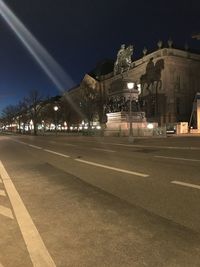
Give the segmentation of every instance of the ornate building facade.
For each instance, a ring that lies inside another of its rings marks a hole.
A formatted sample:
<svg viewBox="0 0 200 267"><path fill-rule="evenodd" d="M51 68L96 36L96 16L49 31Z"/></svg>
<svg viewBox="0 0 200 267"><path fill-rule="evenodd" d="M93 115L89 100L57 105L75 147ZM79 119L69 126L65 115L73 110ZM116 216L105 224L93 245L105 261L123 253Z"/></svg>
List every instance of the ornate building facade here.
<svg viewBox="0 0 200 267"><path fill-rule="evenodd" d="M140 109L145 112L148 121L157 121L161 125L184 121L189 121L192 110L193 101L197 92L200 92L200 55L172 48L164 48L144 56L140 59L131 63L129 70L114 76L113 72L101 77L101 87L105 88L107 94L111 91L119 90L123 80L133 81L140 88L139 103Z"/></svg>
<svg viewBox="0 0 200 267"><path fill-rule="evenodd" d="M141 112L145 112L147 121L152 122L157 122L161 126L172 123L181 122L189 122L192 110L193 101L197 92L200 92L200 54L192 53L187 50L181 50L172 48L170 44L169 48L161 48L161 45L158 50L147 55L145 50L143 57L130 63L128 69L124 69L120 72L116 72L116 67L112 62L112 68L107 68L107 72L95 71L86 75L80 85L69 91L69 95L74 96L82 88L83 83L91 83L91 87L101 93L102 99L105 105L104 113L109 112L108 107L108 101L114 101L116 105L120 106L122 99L116 98L110 99L108 96L117 94L117 92L122 91L122 87L126 86L126 81L132 81L136 85L140 92L138 102L138 107Z"/></svg>

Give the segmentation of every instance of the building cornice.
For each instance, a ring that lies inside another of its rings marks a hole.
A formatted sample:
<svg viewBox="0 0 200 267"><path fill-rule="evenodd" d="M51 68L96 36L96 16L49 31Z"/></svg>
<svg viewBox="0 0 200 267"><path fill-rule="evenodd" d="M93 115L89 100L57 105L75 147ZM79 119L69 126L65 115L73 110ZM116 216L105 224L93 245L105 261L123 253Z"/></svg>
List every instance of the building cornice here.
<svg viewBox="0 0 200 267"><path fill-rule="evenodd" d="M200 54L193 53L189 51L179 50L181 49L169 48L162 48L142 57L139 59L132 62L131 67L129 71L130 71L136 67L138 67L141 65L149 62L150 58L156 59L161 58L170 57L174 57L178 58L187 59L195 61L200 62ZM110 73L101 77L101 80L105 81L108 80L114 80L120 77L122 75L120 74L119 74L115 76L114 77L113 72ZM127 72L125 71L123 74L124 74Z"/></svg>

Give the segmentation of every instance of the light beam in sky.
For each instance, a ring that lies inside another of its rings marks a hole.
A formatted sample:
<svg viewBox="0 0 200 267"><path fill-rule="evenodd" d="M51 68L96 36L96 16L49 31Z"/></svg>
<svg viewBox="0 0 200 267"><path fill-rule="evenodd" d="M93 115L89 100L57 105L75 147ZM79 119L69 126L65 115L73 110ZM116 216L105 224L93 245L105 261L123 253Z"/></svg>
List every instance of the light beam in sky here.
<svg viewBox="0 0 200 267"><path fill-rule="evenodd" d="M66 89L72 88L75 85L72 79L69 75L64 72L62 68L33 35L17 17L5 3L1 0L0 1L0 13L3 18L10 27L14 32L32 56L40 66L50 79L56 86L62 94ZM79 108L74 104L67 94L65 94L67 99L76 111L80 114Z"/></svg>
<svg viewBox="0 0 200 267"><path fill-rule="evenodd" d="M21 41L26 48L37 62L57 87L58 89L62 91L67 88L71 88L74 84L73 80L70 77L70 76L65 73L61 67L47 51L37 40L33 35L16 16L5 3L1 0L0 1L0 13L1 15L10 27Z"/></svg>

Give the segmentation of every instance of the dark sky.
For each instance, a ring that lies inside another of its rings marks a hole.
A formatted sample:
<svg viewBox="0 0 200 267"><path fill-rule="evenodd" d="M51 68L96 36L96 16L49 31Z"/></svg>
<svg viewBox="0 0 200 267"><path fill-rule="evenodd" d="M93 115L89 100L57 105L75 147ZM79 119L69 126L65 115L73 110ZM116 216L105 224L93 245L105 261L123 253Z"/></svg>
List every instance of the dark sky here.
<svg viewBox="0 0 200 267"><path fill-rule="evenodd" d="M75 84L79 83L86 73L92 70L98 62L106 58L115 58L118 50L122 43L134 45L134 58L141 57L144 45L151 51L155 49L160 38L165 44L170 36L174 42L174 46L184 47L184 43L187 42L191 48L200 48L200 41L191 39L191 34L200 31L200 0L140 0L136 1L132 0L57 0L3 0L16 15L62 67L67 74L71 76ZM7 104L14 104L27 95L30 90L35 89L39 90L44 96L49 95L55 95L60 93L59 91L25 48L3 19L1 16L0 23L0 105L0 112Z"/></svg>

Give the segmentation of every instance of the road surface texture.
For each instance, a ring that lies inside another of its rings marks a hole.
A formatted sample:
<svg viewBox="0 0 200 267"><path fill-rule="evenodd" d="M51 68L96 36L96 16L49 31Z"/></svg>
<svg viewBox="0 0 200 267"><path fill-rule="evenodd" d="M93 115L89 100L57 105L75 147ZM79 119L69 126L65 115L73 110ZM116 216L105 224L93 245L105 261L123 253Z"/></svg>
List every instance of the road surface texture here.
<svg viewBox="0 0 200 267"><path fill-rule="evenodd" d="M121 267L126 266L141 267L145 266L184 267L200 266L200 137L176 137L149 139L135 139L133 143L129 143L127 138L120 138L76 136L5 136L1 135L0 141L0 267L27 267L32 266L85 267L89 266L106 267Z"/></svg>

